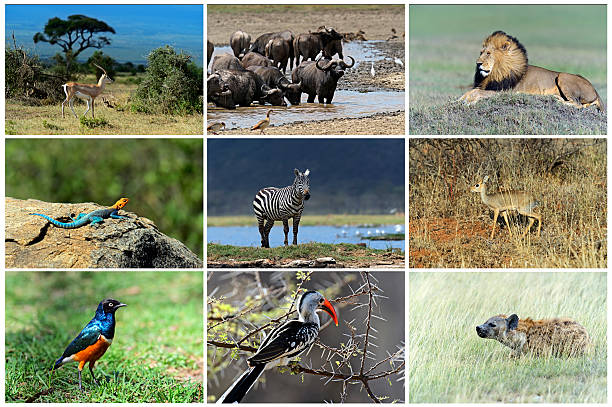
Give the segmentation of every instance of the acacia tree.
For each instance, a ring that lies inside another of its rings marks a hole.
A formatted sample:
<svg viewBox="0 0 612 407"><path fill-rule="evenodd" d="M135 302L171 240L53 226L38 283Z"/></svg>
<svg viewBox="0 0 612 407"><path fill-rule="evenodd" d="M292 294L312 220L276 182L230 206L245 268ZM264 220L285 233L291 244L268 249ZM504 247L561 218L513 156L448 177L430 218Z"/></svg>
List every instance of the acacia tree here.
<svg viewBox="0 0 612 407"><path fill-rule="evenodd" d="M66 20L56 17L49 19L44 28L44 32L39 32L34 35L33 39L34 43L43 42L47 42L52 45L58 45L63 49L64 57L56 56L56 60L63 62L66 68L66 73L70 73L74 62L80 53L89 48L95 48L100 49L106 45L110 45L111 41L108 37L98 34L107 33L115 33L114 29L104 22L84 15L71 15Z"/></svg>
<svg viewBox="0 0 612 407"><path fill-rule="evenodd" d="M326 280L331 279L324 291L318 290L332 302L338 311L353 319L349 321L342 317L340 322L348 328L339 338L337 343L327 345L317 338L311 351L303 353L297 360L280 369L281 374L297 374L303 377L295 383L303 382L305 374L321 378L323 386L331 382L340 383L335 401L345 403L349 398L349 394L353 389L357 394L361 388L374 403L402 401L380 393L385 387L390 394L393 381L403 382L405 371L405 346L402 340L386 332L388 327L386 319L382 317L381 303L391 299L385 296L374 274L367 271L356 273L330 273L325 276ZM232 375L234 361L241 360L237 369L241 372L247 364L242 360L256 352L264 331L296 316L297 299L305 290L304 286L312 286L313 272L296 272L297 286L284 280L289 273L282 272L268 277L257 271L252 274L244 273L239 277L231 276L232 281L226 281L225 290L221 290L208 280L210 293L207 300L207 336L209 395L211 384L217 388L222 381L227 384L226 375ZM286 302L281 315L275 314L280 309L274 304L278 301ZM395 319L393 323L403 325L403 320ZM216 397L211 395L208 402L214 401ZM380 382L376 391L372 385ZM272 391L271 401L275 398ZM361 403L368 399L363 397ZM349 294L341 296L341 292Z"/></svg>

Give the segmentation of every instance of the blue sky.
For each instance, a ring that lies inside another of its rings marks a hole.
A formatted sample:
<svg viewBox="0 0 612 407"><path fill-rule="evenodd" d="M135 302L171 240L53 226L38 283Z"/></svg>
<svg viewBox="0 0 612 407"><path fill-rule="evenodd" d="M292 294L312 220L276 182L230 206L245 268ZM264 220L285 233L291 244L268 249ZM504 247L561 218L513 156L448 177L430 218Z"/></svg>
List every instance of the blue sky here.
<svg viewBox="0 0 612 407"><path fill-rule="evenodd" d="M36 32L42 32L47 21L54 17L65 19L70 15L81 14L104 21L115 30L116 34L107 34L112 43L101 50L120 62L130 61L138 64L146 61L146 56L152 49L168 44L193 56L193 61L203 66L203 5L5 5L6 40L12 43L11 35L14 31L18 44L43 57L50 56L62 51L59 46L51 46L47 43L34 44L32 38ZM89 49L78 56L81 62L87 59L96 49Z"/></svg>

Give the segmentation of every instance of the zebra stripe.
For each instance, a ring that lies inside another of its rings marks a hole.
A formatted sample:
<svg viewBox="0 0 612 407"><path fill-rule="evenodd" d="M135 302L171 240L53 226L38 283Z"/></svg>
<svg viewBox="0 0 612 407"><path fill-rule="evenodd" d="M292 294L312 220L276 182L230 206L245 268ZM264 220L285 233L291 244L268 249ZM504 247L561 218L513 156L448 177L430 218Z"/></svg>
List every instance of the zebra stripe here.
<svg viewBox="0 0 612 407"><path fill-rule="evenodd" d="M262 239L262 247L269 247L269 232L275 221L283 221L285 236L285 245L288 244L287 233L288 235L288 219L293 218L294 239L293 244L297 244L297 233L299 223L304 206L304 200L309 199L309 169L302 173L295 169L295 178L293 184L284 188L269 187L261 189L256 195L253 202L253 206Z"/></svg>

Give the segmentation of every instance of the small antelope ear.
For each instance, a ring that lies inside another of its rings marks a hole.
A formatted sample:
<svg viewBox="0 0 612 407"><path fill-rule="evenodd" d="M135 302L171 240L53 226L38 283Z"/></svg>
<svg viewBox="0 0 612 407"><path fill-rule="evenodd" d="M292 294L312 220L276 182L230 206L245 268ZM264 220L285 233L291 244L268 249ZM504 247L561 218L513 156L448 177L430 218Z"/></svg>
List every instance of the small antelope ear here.
<svg viewBox="0 0 612 407"><path fill-rule="evenodd" d="M308 168L304 173L305 176L308 176L310 172Z"/></svg>
<svg viewBox="0 0 612 407"><path fill-rule="evenodd" d="M299 170L297 168L293 170L295 171L294 172L296 176L300 174Z"/></svg>
<svg viewBox="0 0 612 407"><path fill-rule="evenodd" d="M515 314L513 314L506 319L508 325L508 329L511 330L515 330L518 326L519 317Z"/></svg>

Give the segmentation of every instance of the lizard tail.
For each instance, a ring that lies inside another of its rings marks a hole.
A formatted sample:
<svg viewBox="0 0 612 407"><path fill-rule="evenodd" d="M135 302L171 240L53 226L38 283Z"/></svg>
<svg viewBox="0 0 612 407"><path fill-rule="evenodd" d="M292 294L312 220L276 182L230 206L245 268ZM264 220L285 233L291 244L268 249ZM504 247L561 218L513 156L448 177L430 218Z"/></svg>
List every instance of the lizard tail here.
<svg viewBox="0 0 612 407"><path fill-rule="evenodd" d="M81 220L76 221L68 223L66 223L60 222L46 215L42 214L34 213L29 214L39 216L47 220L55 226L57 227L70 229L72 228L76 228L81 226L85 223Z"/></svg>

